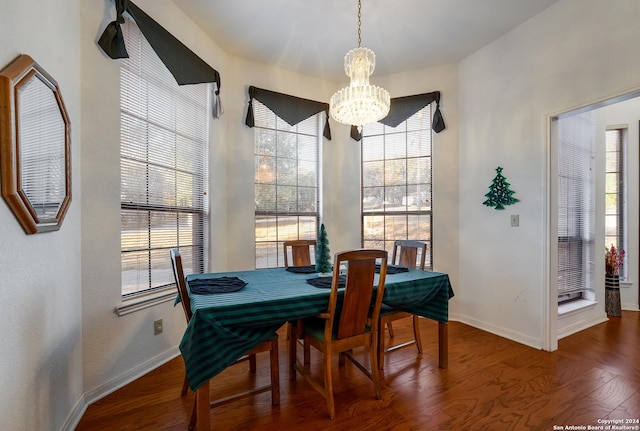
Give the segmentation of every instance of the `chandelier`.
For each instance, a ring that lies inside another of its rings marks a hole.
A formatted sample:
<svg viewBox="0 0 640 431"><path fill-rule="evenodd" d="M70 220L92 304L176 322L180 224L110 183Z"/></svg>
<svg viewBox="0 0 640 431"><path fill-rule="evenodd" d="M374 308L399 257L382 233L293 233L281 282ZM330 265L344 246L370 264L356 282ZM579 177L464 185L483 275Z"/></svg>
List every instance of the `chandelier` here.
<svg viewBox="0 0 640 431"><path fill-rule="evenodd" d="M351 50L344 56L344 66L345 72L350 78L350 85L338 91L330 98L330 114L332 118L341 123L358 126L360 132L363 125L376 122L387 116L390 108L390 93L383 88L369 84L369 77L375 69L375 53L369 48L361 47L361 1L358 0L358 47Z"/></svg>

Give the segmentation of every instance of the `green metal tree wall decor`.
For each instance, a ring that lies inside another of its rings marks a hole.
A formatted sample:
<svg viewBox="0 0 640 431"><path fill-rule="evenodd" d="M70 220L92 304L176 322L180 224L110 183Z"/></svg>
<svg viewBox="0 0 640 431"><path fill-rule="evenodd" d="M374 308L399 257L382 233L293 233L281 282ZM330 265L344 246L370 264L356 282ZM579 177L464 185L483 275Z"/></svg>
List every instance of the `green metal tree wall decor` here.
<svg viewBox="0 0 640 431"><path fill-rule="evenodd" d="M321 224L319 235L317 240L316 253L316 272L323 274L330 273L332 269L331 268L331 262L329 244L327 233L324 224Z"/></svg>
<svg viewBox="0 0 640 431"><path fill-rule="evenodd" d="M482 203L487 206L493 207L497 210L503 210L505 206L513 204L519 201L518 199L513 197L514 191L509 189L510 184L506 180L506 179L502 174L503 167L497 167L496 170L497 174L489 188L489 192L485 196L487 199Z"/></svg>

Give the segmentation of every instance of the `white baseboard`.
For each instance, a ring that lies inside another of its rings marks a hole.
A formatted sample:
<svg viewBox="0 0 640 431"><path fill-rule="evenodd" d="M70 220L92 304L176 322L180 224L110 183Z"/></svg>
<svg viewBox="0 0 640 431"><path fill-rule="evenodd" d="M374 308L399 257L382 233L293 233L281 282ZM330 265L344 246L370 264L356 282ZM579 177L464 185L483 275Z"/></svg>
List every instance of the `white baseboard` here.
<svg viewBox="0 0 640 431"><path fill-rule="evenodd" d="M608 320L606 314L591 320L579 320L559 329L558 332L558 340L574 334L591 327L604 322Z"/></svg>
<svg viewBox="0 0 640 431"><path fill-rule="evenodd" d="M621 309L623 310L634 311L640 311L639 304L637 303L622 303L621 305Z"/></svg>
<svg viewBox="0 0 640 431"><path fill-rule="evenodd" d="M542 340L537 339L510 329L502 327L467 316L457 315L457 320L468 325L519 343L537 349L542 349Z"/></svg>
<svg viewBox="0 0 640 431"><path fill-rule="evenodd" d="M105 382L83 394L60 431L73 431L82 417L88 406L132 382L160 366L180 355L181 354L177 346L142 363L130 370Z"/></svg>
<svg viewBox="0 0 640 431"><path fill-rule="evenodd" d="M84 395L81 395L79 399L73 409L60 429L60 431L73 431L77 426L86 410L87 406Z"/></svg>

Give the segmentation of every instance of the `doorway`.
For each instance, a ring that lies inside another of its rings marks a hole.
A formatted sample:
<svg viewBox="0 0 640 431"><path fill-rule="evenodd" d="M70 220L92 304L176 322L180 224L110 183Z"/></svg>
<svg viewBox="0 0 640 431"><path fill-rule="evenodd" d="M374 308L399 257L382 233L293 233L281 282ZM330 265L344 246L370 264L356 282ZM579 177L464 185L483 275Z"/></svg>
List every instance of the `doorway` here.
<svg viewBox="0 0 640 431"><path fill-rule="evenodd" d="M549 247L548 350L557 350L557 340L606 320L604 308L604 262L606 203L606 129L617 128L625 131L624 156L624 215L619 224L624 226L624 248L627 254L624 281L621 285L621 299L624 309L640 310L639 263L639 198L640 90L597 102L550 117L549 186ZM582 142L578 147L565 141L568 135ZM559 301L564 294L565 302Z"/></svg>

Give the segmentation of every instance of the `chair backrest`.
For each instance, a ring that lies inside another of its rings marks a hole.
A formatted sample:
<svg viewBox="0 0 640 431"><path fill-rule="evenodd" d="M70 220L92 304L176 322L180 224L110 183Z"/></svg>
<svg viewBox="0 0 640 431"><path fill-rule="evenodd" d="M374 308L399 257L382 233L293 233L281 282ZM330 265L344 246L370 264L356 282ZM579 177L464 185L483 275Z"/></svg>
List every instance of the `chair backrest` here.
<svg viewBox="0 0 640 431"><path fill-rule="evenodd" d="M325 337L330 337L336 319L338 319L337 334L338 339L356 336L365 333L367 323L371 321L373 333L376 329L384 292L388 254L386 250L372 249L359 249L335 254L334 268L340 268L342 263L346 263L347 273L344 294L340 309L339 316L336 311L338 301L339 271L334 271L328 311L329 317L325 332ZM380 273L377 288L374 297L374 285L377 259L380 264Z"/></svg>
<svg viewBox="0 0 640 431"><path fill-rule="evenodd" d="M294 267L301 266L307 266L311 265L311 248L315 249L317 243L316 240L291 240L283 242L284 256L284 264L285 268L290 266ZM289 260L289 249L291 252L291 263Z"/></svg>
<svg viewBox="0 0 640 431"><path fill-rule="evenodd" d="M174 276L180 299L185 315L188 324L192 316L192 312L184 274L181 256L179 250L175 248L170 249L170 254Z"/></svg>
<svg viewBox="0 0 640 431"><path fill-rule="evenodd" d="M394 243L391 263L409 268L417 268L424 271L427 251L427 242L408 240L396 240ZM420 266L417 265L418 255L420 251ZM399 257L399 262L395 262L397 257Z"/></svg>

